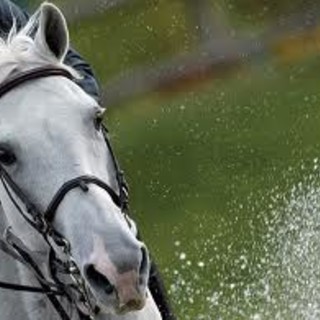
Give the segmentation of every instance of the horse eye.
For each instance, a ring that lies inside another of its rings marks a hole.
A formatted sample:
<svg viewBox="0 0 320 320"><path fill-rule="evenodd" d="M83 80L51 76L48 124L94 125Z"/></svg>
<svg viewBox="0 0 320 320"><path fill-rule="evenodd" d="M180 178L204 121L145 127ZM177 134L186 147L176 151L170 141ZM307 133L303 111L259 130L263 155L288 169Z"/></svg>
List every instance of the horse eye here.
<svg viewBox="0 0 320 320"><path fill-rule="evenodd" d="M103 114L100 112L98 112L98 114L97 112L94 120L94 123L96 130L100 130L101 129L101 125L103 121Z"/></svg>
<svg viewBox="0 0 320 320"><path fill-rule="evenodd" d="M2 165L7 165L7 166L11 165L16 162L16 157L13 152L7 149L3 148L0 147L0 163L4 164Z"/></svg>

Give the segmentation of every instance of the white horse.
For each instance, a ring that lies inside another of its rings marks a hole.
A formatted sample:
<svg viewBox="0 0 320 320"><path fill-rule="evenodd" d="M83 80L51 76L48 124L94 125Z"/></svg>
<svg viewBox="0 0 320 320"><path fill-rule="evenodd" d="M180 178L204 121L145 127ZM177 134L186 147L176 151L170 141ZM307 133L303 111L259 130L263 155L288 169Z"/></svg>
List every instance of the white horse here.
<svg viewBox="0 0 320 320"><path fill-rule="evenodd" d="M89 175L98 177L118 193L113 161L110 151L106 146L102 132L95 126L96 118L102 111L101 107L77 85L65 77L57 75L25 82L15 87L0 98L0 164L29 199L43 212L58 189L67 181L83 175ZM149 264L148 254L145 245L136 239L135 232L109 194L96 184L89 184L87 193L79 188L71 189L59 204L52 223L54 229L65 237L70 243L73 257L90 292L100 311L93 318L99 320L161 320L160 314L147 288ZM64 17L54 5L45 3L22 30L17 32L13 29L8 39L0 42L0 85L9 78L31 69L49 65L67 70L77 76L75 71L62 64L69 45L68 31ZM0 289L0 320L60 320L59 316L46 295L39 293L22 293ZM0 196L2 208L0 215L0 230L1 234L9 225L13 231L37 256L37 262L43 273L49 277L48 264L48 246L40 235L23 218L14 204L3 184L0 184ZM15 260L0 251L0 280L40 287L39 283L32 272ZM66 299L58 298L72 320L78 320L79 316ZM15 201L21 202L16 193L12 192Z"/></svg>

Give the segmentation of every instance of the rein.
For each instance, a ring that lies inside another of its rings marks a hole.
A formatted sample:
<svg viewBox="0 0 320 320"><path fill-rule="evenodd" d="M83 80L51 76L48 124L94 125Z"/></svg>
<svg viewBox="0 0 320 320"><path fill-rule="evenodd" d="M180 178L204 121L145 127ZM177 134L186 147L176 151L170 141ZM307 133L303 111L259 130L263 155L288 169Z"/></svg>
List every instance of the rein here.
<svg viewBox="0 0 320 320"><path fill-rule="evenodd" d="M12 232L11 227L7 228L3 238L0 237L0 249L14 259L23 264L33 273L39 283L39 287L28 286L0 281L0 288L11 290L45 294L62 320L72 320L57 297L63 297L76 308L80 319L85 320L94 319L95 315L99 312L99 308L93 303L79 270L71 254L71 248L69 242L52 227L52 222L59 206L69 192L78 187L84 192L88 192L91 184L98 186L108 194L116 205L120 208L128 223L127 214L129 210L128 205L128 187L112 149L107 133L106 127L102 126L102 131L105 139L106 145L110 152L116 174L116 178L119 189L119 194L103 181L97 177L89 175L79 176L65 182L58 190L52 198L45 212L40 211L35 204L30 201L28 197L19 186L0 163L0 180L8 196L17 210L27 223L33 227L43 238L49 247L49 259L48 266L53 280L48 280L43 274L34 258L34 253ZM49 65L25 71L5 81L0 84L0 98L15 88L26 82L42 78L54 76L61 76L73 81L74 79L70 72L65 69ZM69 282L62 281L58 275L68 278Z"/></svg>

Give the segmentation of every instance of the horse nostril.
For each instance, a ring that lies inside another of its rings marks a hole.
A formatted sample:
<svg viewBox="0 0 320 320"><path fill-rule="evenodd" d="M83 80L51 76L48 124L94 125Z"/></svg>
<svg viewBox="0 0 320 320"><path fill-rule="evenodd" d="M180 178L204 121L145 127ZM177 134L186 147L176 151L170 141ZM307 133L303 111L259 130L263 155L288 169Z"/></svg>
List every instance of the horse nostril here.
<svg viewBox="0 0 320 320"><path fill-rule="evenodd" d="M89 265L86 269L86 274L88 281L92 283L92 285L97 286L101 288L105 291L105 293L109 295L113 293L114 291L114 287L106 277L100 273L95 269L94 265Z"/></svg>

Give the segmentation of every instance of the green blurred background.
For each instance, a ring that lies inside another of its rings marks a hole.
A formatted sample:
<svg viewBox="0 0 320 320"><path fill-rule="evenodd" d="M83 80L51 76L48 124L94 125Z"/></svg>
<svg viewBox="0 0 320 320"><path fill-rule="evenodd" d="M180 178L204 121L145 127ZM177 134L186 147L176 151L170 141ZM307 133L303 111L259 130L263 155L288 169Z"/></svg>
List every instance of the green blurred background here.
<svg viewBox="0 0 320 320"><path fill-rule="evenodd" d="M320 52L319 4L315 1L219 0L175 0L85 1L61 0L56 2L68 16L72 45L91 63L104 91L103 104L108 107L106 122L110 129L112 141L131 188L131 206L144 238L161 269L179 319L295 319L279 307L280 317L276 318L276 312L259 317L261 296L255 293L247 294L246 289L253 283L258 282L273 249L265 245L266 236L270 234L274 206L282 206L294 185L312 173L320 151L320 92L319 88ZM35 8L38 1L24 1L24 5Z"/></svg>

